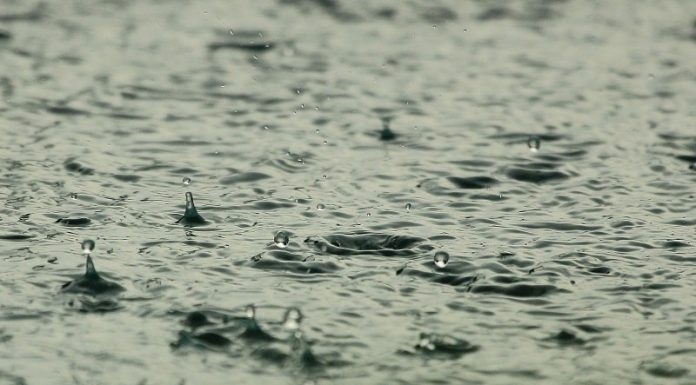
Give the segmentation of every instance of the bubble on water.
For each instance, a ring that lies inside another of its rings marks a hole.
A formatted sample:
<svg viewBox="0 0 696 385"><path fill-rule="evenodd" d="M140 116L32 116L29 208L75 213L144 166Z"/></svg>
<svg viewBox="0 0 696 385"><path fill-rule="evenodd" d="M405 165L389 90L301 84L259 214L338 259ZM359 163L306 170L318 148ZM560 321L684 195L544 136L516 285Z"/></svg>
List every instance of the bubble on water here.
<svg viewBox="0 0 696 385"><path fill-rule="evenodd" d="M443 268L448 264L449 260L449 254L443 251L440 251L436 252L433 259L435 264L438 268Z"/></svg>
<svg viewBox="0 0 696 385"><path fill-rule="evenodd" d="M255 307L253 304L251 304L247 306L245 310L246 317L249 319L254 319L255 317L256 312Z"/></svg>
<svg viewBox="0 0 696 385"><path fill-rule="evenodd" d="M366 216L370 217L372 215L369 211L368 213L367 211Z"/></svg>
<svg viewBox="0 0 696 385"><path fill-rule="evenodd" d="M299 329L303 316L301 312L298 308L293 307L288 309L285 313L283 321L283 326L288 329L293 331Z"/></svg>
<svg viewBox="0 0 696 385"><path fill-rule="evenodd" d="M77 193L70 193L69 195L69 199L70 198L74 200L76 200L78 197Z"/></svg>
<svg viewBox="0 0 696 385"><path fill-rule="evenodd" d="M412 207L412 204L411 203L407 203L405 206L406 211L410 211Z"/></svg>
<svg viewBox="0 0 696 385"><path fill-rule="evenodd" d="M527 143L530 150L530 151L535 152L539 151L541 142L540 143L540 138L537 136L530 136L528 139Z"/></svg>
<svg viewBox="0 0 696 385"><path fill-rule="evenodd" d="M328 140L324 140L323 143L325 145L329 144L328 143Z"/></svg>
<svg viewBox="0 0 696 385"><path fill-rule="evenodd" d="M288 233L284 231L279 231L275 234L274 238L274 242L277 247L282 248L286 248L289 243L289 238L290 238Z"/></svg>
<svg viewBox="0 0 696 385"><path fill-rule="evenodd" d="M319 204L316 206L317 210L321 211L325 209L325 205L320 203L321 204Z"/></svg>
<svg viewBox="0 0 696 385"><path fill-rule="evenodd" d="M81 244L82 252L85 254L89 254L94 250L95 246L95 242L92 240L87 239L89 240L84 240Z"/></svg>
<svg viewBox="0 0 696 385"><path fill-rule="evenodd" d="M191 178L188 177L184 177L182 181L185 186L186 186L190 185L192 181Z"/></svg>
<svg viewBox="0 0 696 385"><path fill-rule="evenodd" d="M229 34L233 36L235 33L233 29L229 29Z"/></svg>

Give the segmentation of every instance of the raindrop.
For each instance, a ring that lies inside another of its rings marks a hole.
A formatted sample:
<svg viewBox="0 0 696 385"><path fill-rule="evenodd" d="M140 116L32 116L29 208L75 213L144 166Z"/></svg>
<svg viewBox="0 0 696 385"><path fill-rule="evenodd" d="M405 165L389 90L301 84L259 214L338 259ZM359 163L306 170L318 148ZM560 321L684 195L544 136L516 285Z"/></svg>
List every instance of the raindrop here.
<svg viewBox="0 0 696 385"><path fill-rule="evenodd" d="M229 32L229 34L233 36L235 34L233 29L230 29Z"/></svg>
<svg viewBox="0 0 696 385"><path fill-rule="evenodd" d="M81 245L82 249L82 252L85 254L89 254L94 250L95 246L95 242L92 240L84 240Z"/></svg>
<svg viewBox="0 0 696 385"><path fill-rule="evenodd" d="M303 316L299 309L293 307L288 309L285 313L283 322L283 326L288 329L293 331L299 329Z"/></svg>
<svg viewBox="0 0 696 385"><path fill-rule="evenodd" d="M540 138L536 136L530 136L527 142L529 148L531 152L535 152L539 151L540 147Z"/></svg>
<svg viewBox="0 0 696 385"><path fill-rule="evenodd" d="M320 203L321 204L319 204L316 206L317 210L321 211L325 209L325 205Z"/></svg>
<svg viewBox="0 0 696 385"><path fill-rule="evenodd" d="M370 217L371 215L371 213L369 212L367 212L366 216Z"/></svg>
<svg viewBox="0 0 696 385"><path fill-rule="evenodd" d="M76 200L78 197L77 193L70 193L69 196L71 199Z"/></svg>
<svg viewBox="0 0 696 385"><path fill-rule="evenodd" d="M254 319L255 317L256 309L255 311L255 307L252 303L251 305L248 305L245 310L246 317L249 319Z"/></svg>
<svg viewBox="0 0 696 385"><path fill-rule="evenodd" d="M406 211L410 211L412 207L412 204L411 203L407 203L405 206Z"/></svg>
<svg viewBox="0 0 696 385"><path fill-rule="evenodd" d="M435 264L438 268L443 268L448 264L449 258L449 254L443 251L440 251L436 252L433 259Z"/></svg>
<svg viewBox="0 0 696 385"><path fill-rule="evenodd" d="M289 243L289 238L290 238L288 233L284 231L279 231L275 234L274 238L274 242L277 247L282 248L286 248Z"/></svg>
<svg viewBox="0 0 696 385"><path fill-rule="evenodd" d="M190 185L192 181L191 178L188 177L184 177L182 181L185 186L186 186Z"/></svg>
<svg viewBox="0 0 696 385"><path fill-rule="evenodd" d="M324 140L323 143L325 145L329 144L328 143L328 140Z"/></svg>

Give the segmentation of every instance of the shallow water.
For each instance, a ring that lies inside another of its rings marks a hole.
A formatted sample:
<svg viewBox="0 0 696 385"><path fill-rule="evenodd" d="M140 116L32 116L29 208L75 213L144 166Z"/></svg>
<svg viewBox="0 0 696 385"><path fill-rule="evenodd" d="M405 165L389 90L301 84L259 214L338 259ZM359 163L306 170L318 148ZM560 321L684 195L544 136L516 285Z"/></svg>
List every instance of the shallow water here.
<svg viewBox="0 0 696 385"><path fill-rule="evenodd" d="M690 1L520 1L340 1L336 0L182 1L48 1L0 0L0 198L0 384L209 384L221 382L283 384L377 384L394 383L521 384L696 383L696 256L694 247L696 160L696 2ZM84 239L93 239L97 277L85 275ZM202 222L183 217L186 191L192 191ZM299 308L303 317L284 325L283 316L289 307ZM434 264L438 251L450 256L443 269Z"/></svg>

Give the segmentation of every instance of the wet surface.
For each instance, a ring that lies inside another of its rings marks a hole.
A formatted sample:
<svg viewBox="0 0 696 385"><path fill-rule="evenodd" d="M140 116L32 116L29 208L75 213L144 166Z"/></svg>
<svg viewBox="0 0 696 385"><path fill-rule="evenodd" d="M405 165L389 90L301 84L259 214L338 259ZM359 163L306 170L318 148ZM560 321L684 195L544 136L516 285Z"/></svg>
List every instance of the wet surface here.
<svg viewBox="0 0 696 385"><path fill-rule="evenodd" d="M602 2L591 6L579 0L453 1L418 2L313 0L211 1L0 1L0 316L0 384L62 383L171 384L216 383L233 377L237 383L300 384L385 384L692 383L696 365L696 192L696 3L687 0ZM86 258L79 245L86 238L97 243Z"/></svg>

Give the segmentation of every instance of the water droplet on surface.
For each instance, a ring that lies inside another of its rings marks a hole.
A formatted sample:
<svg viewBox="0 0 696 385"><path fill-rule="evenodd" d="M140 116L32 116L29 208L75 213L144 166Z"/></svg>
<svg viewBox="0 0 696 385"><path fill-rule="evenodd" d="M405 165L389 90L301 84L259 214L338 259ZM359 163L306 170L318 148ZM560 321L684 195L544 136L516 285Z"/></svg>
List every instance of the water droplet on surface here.
<svg viewBox="0 0 696 385"><path fill-rule="evenodd" d="M191 178L188 177L184 177L182 181L185 186L186 186L190 185L192 181Z"/></svg>
<svg viewBox="0 0 696 385"><path fill-rule="evenodd" d="M283 322L283 326L288 329L293 331L299 329L303 316L299 309L294 307L288 309L285 313Z"/></svg>
<svg viewBox="0 0 696 385"><path fill-rule="evenodd" d="M94 250L95 246L95 242L92 240L84 240L81 245L82 249L82 252L85 254L89 254Z"/></svg>
<svg viewBox="0 0 696 385"><path fill-rule="evenodd" d="M230 29L229 32L229 34L233 36L235 34L233 29Z"/></svg>
<svg viewBox="0 0 696 385"><path fill-rule="evenodd" d="M407 203L405 206L406 211L410 211L412 207L412 204L411 203Z"/></svg>
<svg viewBox="0 0 696 385"><path fill-rule="evenodd" d="M528 139L527 143L529 148L531 152L535 152L539 151L540 147L540 138L536 136L530 136Z"/></svg>
<svg viewBox="0 0 696 385"><path fill-rule="evenodd" d="M76 200L78 197L77 193L70 193L69 196L71 199Z"/></svg>
<svg viewBox="0 0 696 385"><path fill-rule="evenodd" d="M275 234L274 238L274 242L277 247L282 248L286 248L289 243L289 238L290 238L288 233L284 231L279 231Z"/></svg>
<svg viewBox="0 0 696 385"><path fill-rule="evenodd" d="M321 204L319 204L316 206L317 210L321 211L325 209L325 205L320 203Z"/></svg>
<svg viewBox="0 0 696 385"><path fill-rule="evenodd" d="M367 212L366 216L370 217L371 215L371 213L369 212Z"/></svg>
<svg viewBox="0 0 696 385"><path fill-rule="evenodd" d="M255 311L255 307L252 303L252 305L248 305L245 310L246 317L249 319L254 319L255 317L256 309Z"/></svg>
<svg viewBox="0 0 696 385"><path fill-rule="evenodd" d="M449 254L443 251L440 251L436 252L433 259L435 264L438 268L443 268L448 264L449 260Z"/></svg>

